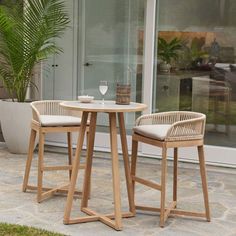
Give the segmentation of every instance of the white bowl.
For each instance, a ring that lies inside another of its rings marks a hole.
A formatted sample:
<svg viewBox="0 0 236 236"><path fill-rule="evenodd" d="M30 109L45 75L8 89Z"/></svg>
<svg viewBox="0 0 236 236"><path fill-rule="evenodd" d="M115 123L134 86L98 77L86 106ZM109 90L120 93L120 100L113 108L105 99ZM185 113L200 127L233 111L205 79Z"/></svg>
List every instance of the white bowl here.
<svg viewBox="0 0 236 236"><path fill-rule="evenodd" d="M78 100L83 103L89 103L93 101L94 97L93 96L83 95L82 96L78 96Z"/></svg>

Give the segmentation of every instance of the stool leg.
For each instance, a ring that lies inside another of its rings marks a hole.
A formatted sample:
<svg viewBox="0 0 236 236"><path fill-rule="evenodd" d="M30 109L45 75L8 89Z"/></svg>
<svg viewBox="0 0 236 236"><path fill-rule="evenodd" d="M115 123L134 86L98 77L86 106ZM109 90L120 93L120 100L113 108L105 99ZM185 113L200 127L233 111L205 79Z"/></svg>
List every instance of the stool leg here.
<svg viewBox="0 0 236 236"><path fill-rule="evenodd" d="M133 203L132 202L133 209L131 209L132 213L136 214L135 205L135 181L132 177L136 175L136 167L137 157L138 145L138 141L134 140L132 140L132 146L131 163L131 170L132 186L132 191L133 189L132 193L133 195L131 199L132 199Z"/></svg>
<svg viewBox="0 0 236 236"><path fill-rule="evenodd" d="M72 136L71 132L67 132L67 136L68 148L68 161L69 165L72 165L72 158L73 154L72 143ZM69 179L71 179L72 169L70 169L69 172Z"/></svg>
<svg viewBox="0 0 236 236"><path fill-rule="evenodd" d="M200 167L200 171L202 183L202 187L203 191L204 201L206 216L207 221L211 222L210 221L210 212L209 205L208 192L207 181L206 174L205 163L204 150L203 146L198 146L198 151Z"/></svg>
<svg viewBox="0 0 236 236"><path fill-rule="evenodd" d="M173 201L177 201L177 184L178 168L178 148L174 148L174 159L173 174Z"/></svg>
<svg viewBox="0 0 236 236"><path fill-rule="evenodd" d="M22 190L24 193L27 189L28 182L29 178L30 171L33 155L35 141L37 132L35 130L31 129L31 131L29 143L28 155L26 164L24 177Z"/></svg>
<svg viewBox="0 0 236 236"><path fill-rule="evenodd" d="M39 147L38 164L38 180L37 195L37 199L38 203L40 203L42 199L42 190L43 174L43 163L44 147L44 140L45 134L41 131L39 131Z"/></svg>
<svg viewBox="0 0 236 236"><path fill-rule="evenodd" d="M160 211L160 227L164 227L165 219L165 201L166 187L167 163L167 149L168 148L164 147L162 149L162 159L161 176L161 194Z"/></svg>

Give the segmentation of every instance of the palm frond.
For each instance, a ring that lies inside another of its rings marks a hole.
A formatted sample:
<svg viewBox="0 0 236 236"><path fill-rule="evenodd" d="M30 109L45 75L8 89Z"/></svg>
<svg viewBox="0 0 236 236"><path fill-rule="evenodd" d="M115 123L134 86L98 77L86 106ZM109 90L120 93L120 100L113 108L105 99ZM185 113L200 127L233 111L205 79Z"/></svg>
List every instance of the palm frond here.
<svg viewBox="0 0 236 236"><path fill-rule="evenodd" d="M182 49L182 43L181 39L175 38L174 38L169 42L168 42L163 38L159 37L158 40L158 54L160 58L164 61L168 63L170 63L171 59L177 59L178 57L178 51Z"/></svg>
<svg viewBox="0 0 236 236"><path fill-rule="evenodd" d="M25 98L27 88L29 83L31 83L33 68L38 62L47 58L51 55L56 53L60 53L62 49L56 45L56 39L61 37L68 26L69 20L64 1L60 0L27 0L24 5L24 12L21 4L11 9L0 5L0 62L5 62L5 69L0 65L0 76L4 82L4 84L8 91L12 93L13 90L16 93L18 100L24 100Z"/></svg>

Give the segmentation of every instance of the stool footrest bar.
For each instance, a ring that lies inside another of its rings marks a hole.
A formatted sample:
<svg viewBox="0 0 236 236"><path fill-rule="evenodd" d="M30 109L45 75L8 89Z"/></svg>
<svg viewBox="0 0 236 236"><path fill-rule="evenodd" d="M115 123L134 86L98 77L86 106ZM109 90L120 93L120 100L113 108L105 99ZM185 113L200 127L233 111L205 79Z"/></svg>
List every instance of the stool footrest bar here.
<svg viewBox="0 0 236 236"><path fill-rule="evenodd" d="M42 171L50 171L65 170L72 170L72 165L67 165L63 166L46 166L42 168Z"/></svg>
<svg viewBox="0 0 236 236"><path fill-rule="evenodd" d="M169 208L165 208L165 218L167 219L169 215L179 215L193 217L200 217L205 218L206 216L206 214L204 213L198 212L184 211L186 210L172 209L176 206L176 202L173 202ZM148 211L155 212L160 212L160 208L151 207L139 205L137 205L134 207L138 210Z"/></svg>
<svg viewBox="0 0 236 236"><path fill-rule="evenodd" d="M147 180L144 179L136 176L132 176L132 180L139 183L144 185L155 189L161 191L161 185L155 183L151 181Z"/></svg>
<svg viewBox="0 0 236 236"><path fill-rule="evenodd" d="M57 187L57 190L53 193L55 194L59 195L58 194L66 195L68 192L68 185L63 185L65 186ZM31 190L33 191L38 189L37 186L27 185L26 188L26 190ZM74 197L79 198L77 197L81 198L82 196L82 191L80 191L76 190L74 196ZM50 191L56 188L48 187L42 187L42 190L45 192Z"/></svg>

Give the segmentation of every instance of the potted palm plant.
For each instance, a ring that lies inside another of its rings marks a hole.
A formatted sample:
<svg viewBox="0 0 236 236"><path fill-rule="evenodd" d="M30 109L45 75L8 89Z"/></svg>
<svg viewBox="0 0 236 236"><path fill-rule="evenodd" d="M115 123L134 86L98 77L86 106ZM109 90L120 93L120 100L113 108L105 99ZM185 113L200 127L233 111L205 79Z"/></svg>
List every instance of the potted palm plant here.
<svg viewBox="0 0 236 236"><path fill-rule="evenodd" d="M0 5L0 78L12 101L1 101L0 117L3 134L6 144L9 150L14 153L26 153L28 144L29 132L31 117L31 110L29 105L26 101L27 90L29 86L34 86L33 79L33 72L36 66L53 54L58 53L63 50L55 44L57 38L60 38L67 27L68 27L69 19L63 0L32 0L22 1L24 0L15 2L11 7L4 5Z"/></svg>
<svg viewBox="0 0 236 236"><path fill-rule="evenodd" d="M167 41L163 38L159 37L158 40L158 55L162 61L160 64L160 70L164 72L169 72L171 68L171 61L178 58L178 51L181 50L182 46L182 41L176 37L174 38L169 42Z"/></svg>

